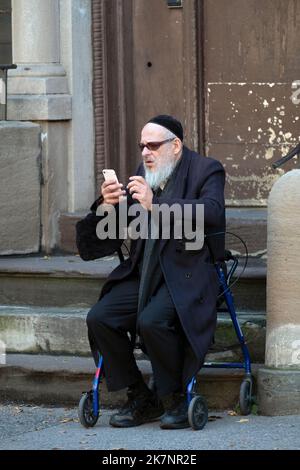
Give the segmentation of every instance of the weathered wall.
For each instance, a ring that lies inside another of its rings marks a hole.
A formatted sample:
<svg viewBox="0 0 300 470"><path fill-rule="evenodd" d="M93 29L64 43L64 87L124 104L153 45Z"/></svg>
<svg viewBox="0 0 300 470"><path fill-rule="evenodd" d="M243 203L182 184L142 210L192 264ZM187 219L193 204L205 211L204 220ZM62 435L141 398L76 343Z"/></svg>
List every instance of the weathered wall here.
<svg viewBox="0 0 300 470"><path fill-rule="evenodd" d="M108 165L116 169L121 179L134 170L140 158L136 145L141 127L150 116L162 112L177 115L184 123L186 141L188 145L222 161L227 171L227 206L264 207L271 187L283 170L272 170L271 163L289 151L300 139L300 107L291 100L293 82L300 80L299 46L300 0L202 0L190 0L183 2L183 8L169 9L165 0L151 0L151 9L147 0L108 1L103 0L94 6L94 60L96 112L96 170L99 184L101 180L101 169ZM284 170L293 168L296 161L292 161Z"/></svg>
<svg viewBox="0 0 300 470"><path fill-rule="evenodd" d="M271 169L271 163L285 154L300 141L300 108L291 99L293 82L300 78L300 44L299 40L300 0L226 0L204 0L204 59L206 131L206 145L208 154L217 156L225 165L227 172L227 201L229 205L245 205L256 206L265 205L271 187L280 172ZM295 164L294 160L290 165L286 165L285 169L292 168Z"/></svg>

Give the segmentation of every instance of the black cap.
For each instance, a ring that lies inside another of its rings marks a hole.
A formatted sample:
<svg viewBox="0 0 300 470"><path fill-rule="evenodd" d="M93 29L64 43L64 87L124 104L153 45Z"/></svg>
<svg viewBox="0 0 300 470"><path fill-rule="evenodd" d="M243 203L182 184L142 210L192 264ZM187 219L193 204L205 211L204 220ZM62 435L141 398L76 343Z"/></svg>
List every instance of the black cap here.
<svg viewBox="0 0 300 470"><path fill-rule="evenodd" d="M154 117L147 122L157 124L164 127L170 131L175 135L182 141L183 141L183 128L181 123L175 118L169 115L159 115L155 117Z"/></svg>

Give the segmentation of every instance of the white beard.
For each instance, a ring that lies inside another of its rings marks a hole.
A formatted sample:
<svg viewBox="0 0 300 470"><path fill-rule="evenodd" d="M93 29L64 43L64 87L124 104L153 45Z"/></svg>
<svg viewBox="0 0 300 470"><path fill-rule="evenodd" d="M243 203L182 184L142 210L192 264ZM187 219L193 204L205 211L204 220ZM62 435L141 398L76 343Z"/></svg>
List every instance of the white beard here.
<svg viewBox="0 0 300 470"><path fill-rule="evenodd" d="M169 178L173 171L178 161L174 160L169 160L165 162L163 162L156 171L152 171L147 168L145 164L144 163L145 175L145 179L151 188L151 189L155 190L159 188L161 184L165 182Z"/></svg>

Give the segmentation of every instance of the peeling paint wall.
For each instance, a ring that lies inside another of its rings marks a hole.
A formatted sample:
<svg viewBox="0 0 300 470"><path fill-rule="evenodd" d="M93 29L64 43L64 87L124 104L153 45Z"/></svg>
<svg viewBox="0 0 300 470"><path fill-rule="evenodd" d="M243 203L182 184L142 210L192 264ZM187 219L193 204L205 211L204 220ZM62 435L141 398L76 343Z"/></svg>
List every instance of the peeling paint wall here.
<svg viewBox="0 0 300 470"><path fill-rule="evenodd" d="M299 166L298 159L294 159L282 169L274 171L271 166L273 162L283 156L300 142L300 105L296 105L291 98L293 92L292 83L300 77L300 43L299 39L300 17L300 0L263 0L226 0L205 0L204 5L204 14L205 68L204 72L205 112L205 141L207 155L214 156L222 161L227 173L227 187L226 192L227 206L265 206L272 185L284 171Z"/></svg>

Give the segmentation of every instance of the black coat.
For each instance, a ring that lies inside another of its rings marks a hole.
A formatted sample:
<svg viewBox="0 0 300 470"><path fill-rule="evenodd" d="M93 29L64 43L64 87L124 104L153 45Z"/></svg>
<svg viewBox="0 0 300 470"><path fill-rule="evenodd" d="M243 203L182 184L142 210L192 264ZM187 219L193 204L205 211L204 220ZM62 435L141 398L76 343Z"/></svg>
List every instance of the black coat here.
<svg viewBox="0 0 300 470"><path fill-rule="evenodd" d="M202 361L212 341L216 324L216 301L219 290L219 284L217 274L213 262L223 259L224 249L225 212L224 196L225 173L221 163L213 159L202 156L184 147L180 168L176 175L175 188L172 198L160 197L153 196L153 203L159 204L164 203L170 205L177 203L181 204L190 203L194 207L198 204L204 204L204 216L206 240L202 250L186 250L184 241L174 239L160 240L160 264L171 296L187 337L197 357ZM96 234L96 226L101 217L95 215L99 199L91 207L91 212L82 220L77 223L77 246L81 257L85 260L90 260L113 254L122 244L124 240L99 240ZM136 269L143 247L142 239L131 242L130 254L129 258L120 264L110 275L102 290L100 298L109 291L113 284L129 277ZM137 173L144 176L143 164L139 166ZM129 197L128 205L134 201ZM222 235L212 235L220 232Z"/></svg>

